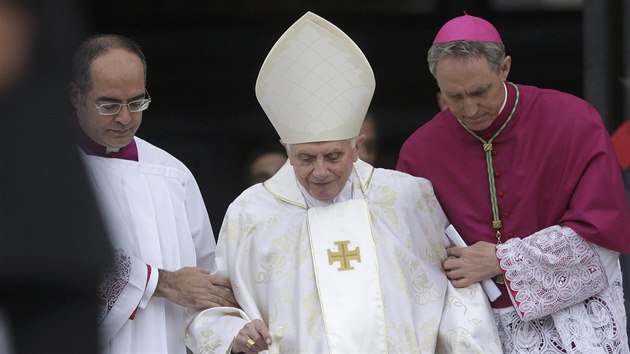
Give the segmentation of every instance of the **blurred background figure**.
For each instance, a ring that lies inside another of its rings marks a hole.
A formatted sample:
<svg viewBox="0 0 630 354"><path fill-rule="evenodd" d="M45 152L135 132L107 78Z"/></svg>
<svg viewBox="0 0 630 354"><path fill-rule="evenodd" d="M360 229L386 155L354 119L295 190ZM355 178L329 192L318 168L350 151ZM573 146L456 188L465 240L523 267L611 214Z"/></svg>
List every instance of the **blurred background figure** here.
<svg viewBox="0 0 630 354"><path fill-rule="evenodd" d="M29 59L29 55L33 42L33 38L35 30L34 15L21 1L15 0L0 0L0 69L0 94L4 93L22 76Z"/></svg>
<svg viewBox="0 0 630 354"><path fill-rule="evenodd" d="M110 260L111 251L71 133L69 105L65 94L73 49L82 34L82 25L76 20L82 18L70 0L0 0L0 148L4 152L0 158L0 268L0 353L98 353L97 318L98 305L96 294L97 284L101 270Z"/></svg>
<svg viewBox="0 0 630 354"><path fill-rule="evenodd" d="M247 176L246 187L266 181L277 172L287 160L287 154L286 152L280 143L272 145L266 145L254 151L247 160L246 165L248 169L246 174Z"/></svg>
<svg viewBox="0 0 630 354"><path fill-rule="evenodd" d="M378 158L378 141L377 126L376 121L372 112L368 112L366 115L360 130L360 135L365 135L365 138L362 143L359 143L359 158L364 161L376 167L377 162Z"/></svg>

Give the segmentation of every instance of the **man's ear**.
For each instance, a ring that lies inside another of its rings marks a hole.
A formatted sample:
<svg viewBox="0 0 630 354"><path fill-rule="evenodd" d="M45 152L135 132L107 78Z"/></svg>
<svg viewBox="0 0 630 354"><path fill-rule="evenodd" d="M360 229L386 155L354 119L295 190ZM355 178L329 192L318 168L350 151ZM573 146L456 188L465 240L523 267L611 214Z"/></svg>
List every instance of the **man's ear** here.
<svg viewBox="0 0 630 354"><path fill-rule="evenodd" d="M503 81L507 80L511 67L511 55L510 57L509 55L505 57L503 62L501 66L500 75Z"/></svg>
<svg viewBox="0 0 630 354"><path fill-rule="evenodd" d="M73 82L69 84L68 94L69 92L69 99L72 105L76 110L80 104L81 100L81 92L77 85Z"/></svg>
<svg viewBox="0 0 630 354"><path fill-rule="evenodd" d="M357 137L356 142L354 147L352 150L352 158L353 162L355 162L360 158L359 153L359 151L361 147L365 140L366 136L365 134L361 134Z"/></svg>
<svg viewBox="0 0 630 354"><path fill-rule="evenodd" d="M366 139L366 135L364 134L360 134L357 138L356 144L356 148L357 148L364 143L365 139Z"/></svg>

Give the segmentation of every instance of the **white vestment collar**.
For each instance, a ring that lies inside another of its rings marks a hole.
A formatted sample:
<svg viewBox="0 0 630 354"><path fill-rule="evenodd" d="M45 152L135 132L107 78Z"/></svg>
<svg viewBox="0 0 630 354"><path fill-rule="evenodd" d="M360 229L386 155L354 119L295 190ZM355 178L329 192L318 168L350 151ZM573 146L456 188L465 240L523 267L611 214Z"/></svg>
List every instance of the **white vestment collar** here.
<svg viewBox="0 0 630 354"><path fill-rule="evenodd" d="M275 175L263 183L265 189L277 198L285 202L299 206L306 209L310 203L307 203L294 172L293 168L288 160ZM363 195L367 193L374 170L374 167L361 160L357 160L353 165L354 170L350 177L351 182L354 189L360 189ZM341 193L345 195L341 197L344 200L350 199L349 195L346 199L345 193L351 193L351 190L345 190L350 188L346 185Z"/></svg>

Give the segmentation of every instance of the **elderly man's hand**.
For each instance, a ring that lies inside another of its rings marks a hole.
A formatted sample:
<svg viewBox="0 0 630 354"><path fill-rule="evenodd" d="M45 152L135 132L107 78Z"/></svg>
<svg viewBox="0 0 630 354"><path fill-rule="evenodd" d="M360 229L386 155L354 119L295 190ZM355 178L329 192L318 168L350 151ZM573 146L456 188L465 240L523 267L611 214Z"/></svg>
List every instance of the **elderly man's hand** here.
<svg viewBox="0 0 630 354"><path fill-rule="evenodd" d="M248 354L255 353L268 349L268 347L272 341L270 333L267 327L263 321L259 319L256 319L251 322L247 323L238 333L235 337L232 343L232 353L244 353Z"/></svg>
<svg viewBox="0 0 630 354"><path fill-rule="evenodd" d="M231 288L231 284L228 278L209 274L207 270L196 267L185 267L173 272L171 272L160 269L158 284L154 296L167 298L170 301L186 307L200 310L208 308L221 306L238 307Z"/></svg>

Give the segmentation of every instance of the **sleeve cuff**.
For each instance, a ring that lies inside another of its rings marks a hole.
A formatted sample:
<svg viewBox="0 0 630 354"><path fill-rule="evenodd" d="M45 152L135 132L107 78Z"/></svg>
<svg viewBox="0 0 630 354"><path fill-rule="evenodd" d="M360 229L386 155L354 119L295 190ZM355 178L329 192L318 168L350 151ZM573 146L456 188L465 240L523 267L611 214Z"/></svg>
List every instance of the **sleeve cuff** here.
<svg viewBox="0 0 630 354"><path fill-rule="evenodd" d="M153 295L157 286L159 275L158 270L154 267L148 264L147 265L147 282L145 290L142 298L138 306L140 308L144 309Z"/></svg>

